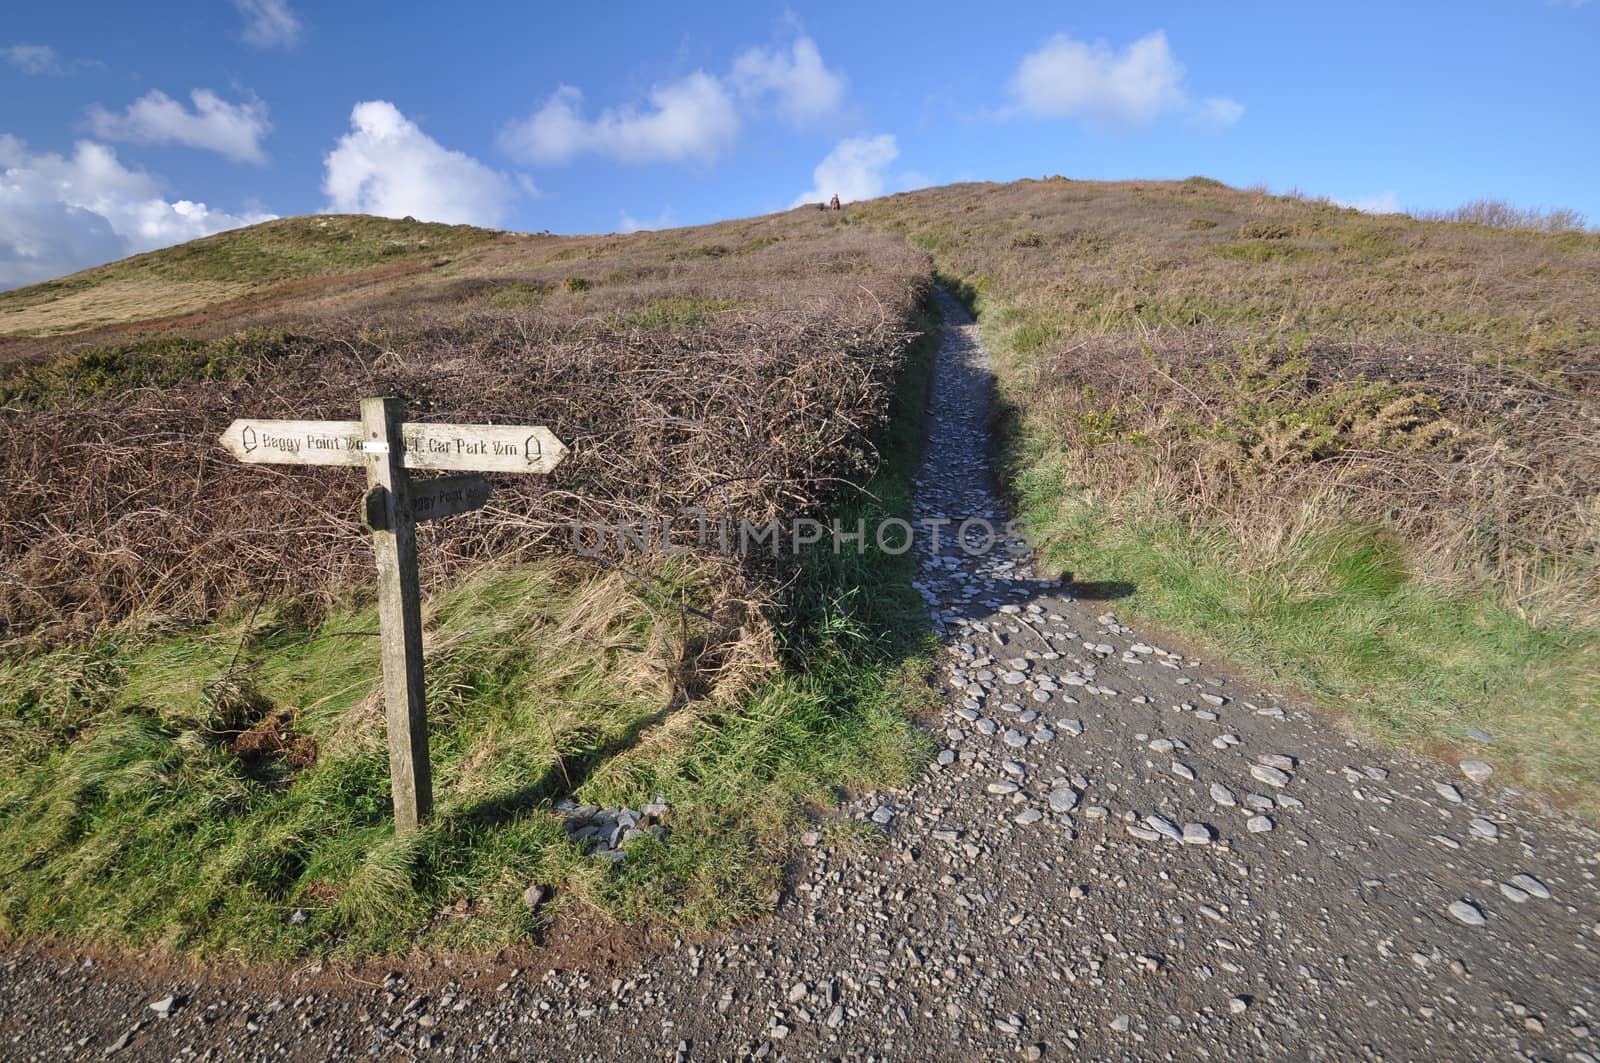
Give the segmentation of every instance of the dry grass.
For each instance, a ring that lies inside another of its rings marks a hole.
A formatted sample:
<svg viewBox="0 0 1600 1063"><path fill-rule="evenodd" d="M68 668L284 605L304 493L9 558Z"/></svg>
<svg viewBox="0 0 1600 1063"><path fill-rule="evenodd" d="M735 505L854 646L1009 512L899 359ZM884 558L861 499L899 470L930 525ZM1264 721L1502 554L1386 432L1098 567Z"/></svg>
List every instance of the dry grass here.
<svg viewBox="0 0 1600 1063"><path fill-rule="evenodd" d="M1562 208L1546 210L1535 208L1522 208L1497 200L1479 199L1448 210L1414 212L1414 216L1422 220L1459 223L1511 230L1552 234L1587 232L1586 218L1579 212Z"/></svg>
<svg viewBox="0 0 1600 1063"><path fill-rule="evenodd" d="M401 290L345 290L321 303L268 306L210 319L175 336L170 330L87 347L81 338L37 341L32 363L0 381L3 432L18 443L0 455L0 629L14 636L40 627L84 631L134 615L171 622L215 617L240 596L263 590L327 598L366 577L371 562L356 515L359 472L241 466L217 446L216 437L234 416L350 418L361 395L401 394L416 419L546 424L569 444L573 455L552 477L503 479L487 511L426 528L423 553L429 585L482 560L570 548L569 520L630 520L694 505L759 522L816 508L844 479L861 479L875 461L869 439L882 425L927 270L923 257L886 236L801 211L702 232L497 245L482 277L412 277ZM730 250L714 257L699 251L713 238Z"/></svg>

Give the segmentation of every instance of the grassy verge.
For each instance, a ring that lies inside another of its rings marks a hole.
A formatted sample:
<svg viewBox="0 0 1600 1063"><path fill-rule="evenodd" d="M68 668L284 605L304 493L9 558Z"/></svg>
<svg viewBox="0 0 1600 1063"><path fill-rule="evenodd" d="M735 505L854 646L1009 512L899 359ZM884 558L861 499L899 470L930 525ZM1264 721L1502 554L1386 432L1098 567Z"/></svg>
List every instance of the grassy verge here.
<svg viewBox="0 0 1600 1063"><path fill-rule="evenodd" d="M1510 776L1566 798L1590 814L1600 812L1600 637L1567 624L1534 625L1483 588L1451 592L1412 577L1400 546L1386 530L1311 519L1266 555L1249 548L1229 529L1181 519L1146 494L1106 502L1073 478L1058 458L1036 440L1018 445L1011 478L1020 509L1047 562L1087 580L1128 584L1132 595L1115 603L1120 613L1148 617L1268 678L1349 713L1366 734L1386 742L1432 749L1457 745L1468 728L1481 728L1495 736L1491 759Z"/></svg>
<svg viewBox="0 0 1600 1063"><path fill-rule="evenodd" d="M290 610L268 607L197 630L155 635L117 627L89 644L0 661L0 932L83 936L214 956L360 955L423 948L478 949L526 938L556 911L587 912L690 928L722 924L763 911L799 822L847 787L904 783L929 752L909 717L922 706L933 643L910 583L912 559L880 554L815 550L801 559L773 616L712 625L701 614L724 616L726 575L711 562L669 557L644 564L649 584L569 559L487 570L431 600L426 618L430 715L438 814L418 835L397 840L390 829L372 608L348 606L309 630ZM933 338L918 343L901 378L880 472L834 514L844 523L908 514ZM615 867L587 858L568 839L551 805L558 798L637 808L661 794L671 806L669 836L630 841L628 859ZM554 885L554 903L530 914L520 898L530 884ZM697 665L720 670L713 692L690 697Z"/></svg>

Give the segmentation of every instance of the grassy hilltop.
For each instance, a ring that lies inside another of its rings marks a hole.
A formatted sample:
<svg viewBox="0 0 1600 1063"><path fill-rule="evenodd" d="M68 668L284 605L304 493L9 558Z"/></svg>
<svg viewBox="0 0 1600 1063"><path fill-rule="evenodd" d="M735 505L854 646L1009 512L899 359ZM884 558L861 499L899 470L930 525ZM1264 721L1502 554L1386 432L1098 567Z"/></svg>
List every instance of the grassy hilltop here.
<svg viewBox="0 0 1600 1063"><path fill-rule="evenodd" d="M908 514L929 354L929 286L937 277L970 302L997 358L997 440L1009 489L1047 561L1130 596L1116 603L1319 700L1385 740L1445 750L1473 726L1495 735L1498 765L1591 813L1600 808L1600 402L1600 238L1544 218L1478 210L1469 221L1422 221L1225 187L1213 181L1093 183L1055 179L929 189L853 205L630 236L548 237L353 217L283 219L0 295L0 435L44 444L0 448L0 931L70 933L214 954L289 955L497 945L535 932L551 912L521 905L529 883L556 885L554 911L590 909L682 926L716 925L761 910L805 816L843 788L903 781L926 752L909 718L925 703L931 654L907 558L811 553L793 561L736 563L714 552L586 559L573 552L565 522L626 519L698 506L751 519ZM439 818L412 840L391 837L358 475L338 470L239 468L213 442L234 415L350 418L359 396L404 394L417 418L547 423L575 452L553 477L500 480L489 508L424 530L430 698ZM666 840L641 839L615 870L584 858L561 831L556 799L639 807L660 793L674 809Z"/></svg>

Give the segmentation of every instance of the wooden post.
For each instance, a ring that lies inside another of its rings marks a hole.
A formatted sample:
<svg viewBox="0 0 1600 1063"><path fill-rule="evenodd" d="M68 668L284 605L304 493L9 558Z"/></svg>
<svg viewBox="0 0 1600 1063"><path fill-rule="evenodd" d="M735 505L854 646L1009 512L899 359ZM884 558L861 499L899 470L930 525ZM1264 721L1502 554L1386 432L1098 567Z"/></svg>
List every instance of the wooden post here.
<svg viewBox="0 0 1600 1063"><path fill-rule="evenodd" d="M401 427L404 420L403 402L396 398L368 398L361 401L362 448L368 477L369 497L368 517L376 557L388 747L396 834L412 833L431 816L433 803L425 698L422 631L414 522L411 515L411 481L403 466L404 448Z"/></svg>
<svg viewBox="0 0 1600 1063"><path fill-rule="evenodd" d="M415 523L463 513L483 506L493 491L489 482L478 475L455 475L412 482L407 469L472 473L547 474L568 455L568 448L543 425L404 424L403 402L394 398L368 398L361 401L361 421L235 419L219 440L242 463L365 467L369 478L362 519L372 533L379 579L379 605L388 746L396 833L412 833L431 816L433 803L425 699L422 634L415 537Z"/></svg>

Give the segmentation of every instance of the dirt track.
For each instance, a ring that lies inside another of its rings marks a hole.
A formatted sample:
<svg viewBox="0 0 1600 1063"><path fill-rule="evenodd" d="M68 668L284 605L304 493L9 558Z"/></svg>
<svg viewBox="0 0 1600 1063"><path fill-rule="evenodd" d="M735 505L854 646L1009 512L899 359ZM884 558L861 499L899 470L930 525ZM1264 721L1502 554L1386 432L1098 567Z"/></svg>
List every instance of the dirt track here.
<svg viewBox="0 0 1600 1063"><path fill-rule="evenodd" d="M1076 599L1002 550L970 556L946 549L923 557L923 590L948 638L949 707L939 726L943 762L907 791L862 796L844 814L882 823L883 843L854 853L811 847L797 864L776 917L746 930L695 942L607 940L603 969L587 962L588 939L558 940L524 970L464 963L392 975L275 972L250 977L82 959L60 948L14 947L0 959L0 1056L171 1058L471 1057L577 1059L804 1059L1211 1058L1508 1058L1589 1060L1600 1053L1600 835L1540 801L1469 777L1456 765L1382 751L1347 736L1336 723L1114 619L1114 602ZM918 516L1002 518L987 478L987 362L969 318L949 301ZM164 1019L148 1005L176 994ZM1492 741L1475 758L1494 765Z"/></svg>

